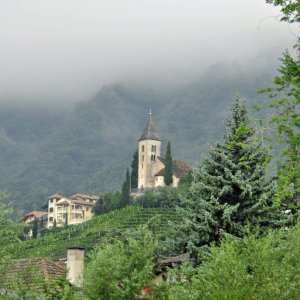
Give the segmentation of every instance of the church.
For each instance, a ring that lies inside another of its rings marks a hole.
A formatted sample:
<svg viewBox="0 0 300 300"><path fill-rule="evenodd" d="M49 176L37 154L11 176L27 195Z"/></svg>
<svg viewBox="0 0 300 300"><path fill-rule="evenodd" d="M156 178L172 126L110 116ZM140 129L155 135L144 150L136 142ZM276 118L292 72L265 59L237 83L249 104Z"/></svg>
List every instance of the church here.
<svg viewBox="0 0 300 300"><path fill-rule="evenodd" d="M161 157L161 140L157 131L156 131L152 121L152 114L150 110L148 122L138 142L138 155L139 159L138 174L138 190L148 189L152 189L165 186L164 177L165 163L165 159ZM191 167L183 160L172 160L172 173L173 181L172 186L177 187L181 177L191 171Z"/></svg>

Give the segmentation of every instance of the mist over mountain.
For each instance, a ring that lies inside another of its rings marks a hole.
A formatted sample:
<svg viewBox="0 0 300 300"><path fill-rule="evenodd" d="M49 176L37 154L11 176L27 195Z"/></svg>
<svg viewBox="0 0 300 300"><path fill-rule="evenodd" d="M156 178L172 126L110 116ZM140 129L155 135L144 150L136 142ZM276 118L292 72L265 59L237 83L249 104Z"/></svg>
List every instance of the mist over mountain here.
<svg viewBox="0 0 300 300"><path fill-rule="evenodd" d="M208 145L222 139L224 132L224 120L229 113L228 109L234 96L238 92L249 100L248 104L267 104L268 98L257 95L256 90L270 85L276 70L277 59L271 59L265 54L247 63L214 64L196 80L187 86L167 90L131 82L106 85L90 100L81 102L64 109L58 109L50 106L5 104L1 104L0 115L0 188L10 192L16 212L20 214L27 210L43 207L47 196L57 192L68 196L77 192L98 194L111 190L119 190L127 168L130 164L140 136L147 121L149 109L153 111L153 121L163 140L163 155L168 139L172 143L173 158L183 159L193 165L207 152Z"/></svg>

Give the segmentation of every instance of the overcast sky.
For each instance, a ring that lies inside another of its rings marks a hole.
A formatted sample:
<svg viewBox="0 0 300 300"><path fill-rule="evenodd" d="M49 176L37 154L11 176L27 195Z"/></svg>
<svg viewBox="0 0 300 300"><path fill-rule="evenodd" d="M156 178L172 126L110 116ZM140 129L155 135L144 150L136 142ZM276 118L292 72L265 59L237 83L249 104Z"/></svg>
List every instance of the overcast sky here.
<svg viewBox="0 0 300 300"><path fill-rule="evenodd" d="M259 53L271 49L280 53L295 42L293 34L298 34L297 29L278 22L275 17L279 15L279 10L266 4L264 0L111 0L0 0L0 100L10 95L43 98L59 97L76 101L92 95L104 84L130 80L146 80L156 82L176 83L182 79L191 80L199 75L208 65L221 61L239 60L243 61L255 56Z"/></svg>

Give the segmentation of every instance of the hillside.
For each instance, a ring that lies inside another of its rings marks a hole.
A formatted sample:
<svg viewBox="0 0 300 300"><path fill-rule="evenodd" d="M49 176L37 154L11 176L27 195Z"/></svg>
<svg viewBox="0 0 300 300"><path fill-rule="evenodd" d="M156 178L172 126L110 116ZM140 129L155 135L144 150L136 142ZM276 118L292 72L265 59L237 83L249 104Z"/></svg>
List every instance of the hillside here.
<svg viewBox="0 0 300 300"><path fill-rule="evenodd" d="M237 91L249 99L249 104L259 103L264 104L266 99L256 94L257 89L269 85L274 73L275 61L263 59L245 65L233 64L220 64L212 66L195 82L188 86L171 91L150 89L127 84L117 84L103 87L93 99L77 104L72 111L52 112L47 108L31 109L23 110L17 107L10 107L11 115L2 109L3 117L0 122L0 145L1 149L0 188L10 192L13 205L17 214L44 206L47 196L57 192L68 196L77 192L98 194L110 190L119 189L124 178L126 167L130 165L138 140L145 125L149 108L153 110L153 119L163 141L163 154L168 140L171 141L174 158L185 160L194 165L206 151L209 144L221 139L223 134L223 122L226 117L231 100Z"/></svg>
<svg viewBox="0 0 300 300"><path fill-rule="evenodd" d="M74 246L84 247L87 251L91 249L104 238L112 237L121 233L129 229L134 229L143 224L147 224L160 236L166 235L164 234L170 231L170 227L168 223L171 220L176 220L175 211L168 209L142 208L140 207L128 207L117 211L113 211L96 217L91 220L79 225L72 225L63 230L59 228L46 231L44 236L34 239L7 245L7 249L13 258L40 257L54 258L65 257L67 248Z"/></svg>

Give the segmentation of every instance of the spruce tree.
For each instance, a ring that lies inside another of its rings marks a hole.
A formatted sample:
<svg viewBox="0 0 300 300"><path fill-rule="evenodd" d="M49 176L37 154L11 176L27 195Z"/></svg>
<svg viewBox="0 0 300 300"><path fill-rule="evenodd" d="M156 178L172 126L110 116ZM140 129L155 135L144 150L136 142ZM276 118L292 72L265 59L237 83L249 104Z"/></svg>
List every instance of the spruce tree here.
<svg viewBox="0 0 300 300"><path fill-rule="evenodd" d="M126 207L129 203L130 197L130 180L129 169L127 168L125 180L122 186L122 194L121 199L122 207Z"/></svg>
<svg viewBox="0 0 300 300"><path fill-rule="evenodd" d="M134 154L133 159L131 166L131 189L136 189L138 186L138 150L136 150Z"/></svg>
<svg viewBox="0 0 300 300"><path fill-rule="evenodd" d="M172 172L172 160L171 147L170 142L169 140L167 147L165 160L165 164L164 179L166 185L168 186L172 184L173 183Z"/></svg>
<svg viewBox="0 0 300 300"><path fill-rule="evenodd" d="M200 248L207 247L212 242L217 242L227 233L241 238L245 232L245 225L252 227L261 226L262 230L267 227L275 226L281 224L278 217L279 211L272 207L272 200L275 190L274 182L266 179L266 170L270 157L267 151L258 140L248 118L244 100L236 97L231 110L233 116L226 123L227 133L224 138L224 144L218 143L215 147L209 149L210 157L205 158L193 174L193 180L188 195L183 199L179 211L184 221L175 227L179 236L178 243L182 251L188 251L196 256Z"/></svg>

